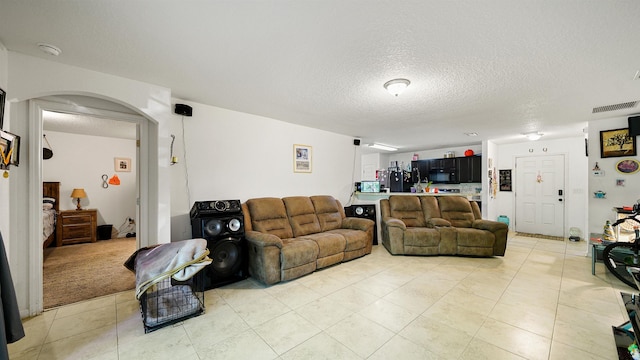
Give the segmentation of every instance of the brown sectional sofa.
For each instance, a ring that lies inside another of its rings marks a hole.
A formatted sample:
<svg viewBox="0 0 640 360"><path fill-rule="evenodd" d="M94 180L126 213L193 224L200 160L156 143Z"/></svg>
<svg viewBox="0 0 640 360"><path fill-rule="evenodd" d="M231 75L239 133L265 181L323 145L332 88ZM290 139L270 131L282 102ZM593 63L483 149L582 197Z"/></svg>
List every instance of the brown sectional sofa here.
<svg viewBox="0 0 640 360"><path fill-rule="evenodd" d="M386 199L380 200L380 206L382 226L382 243L391 254L424 255L445 255L490 256L504 256L507 240L508 226L501 222L482 219L480 210L477 203L461 196L417 196L393 195Z"/></svg>
<svg viewBox="0 0 640 360"><path fill-rule="evenodd" d="M252 277L268 285L297 278L322 268L369 254L372 249L374 221L362 218L347 218L340 202L331 196L313 196L309 197L297 196L296 197L274 198L269 197L250 199L241 205L244 216L245 234L248 244L249 272Z"/></svg>

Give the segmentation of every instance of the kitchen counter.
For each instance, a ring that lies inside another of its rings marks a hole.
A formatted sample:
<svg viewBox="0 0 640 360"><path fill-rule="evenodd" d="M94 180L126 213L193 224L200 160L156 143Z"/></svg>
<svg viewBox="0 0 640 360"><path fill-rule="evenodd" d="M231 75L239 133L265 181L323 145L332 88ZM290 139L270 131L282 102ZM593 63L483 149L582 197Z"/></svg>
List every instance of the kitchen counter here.
<svg viewBox="0 0 640 360"><path fill-rule="evenodd" d="M459 193L447 192L429 193L421 192L423 193L400 192L391 192L369 193L355 192L355 198L360 201L366 202L377 201L381 199L387 199L390 195L399 196L462 196L472 201L481 201L481 193Z"/></svg>

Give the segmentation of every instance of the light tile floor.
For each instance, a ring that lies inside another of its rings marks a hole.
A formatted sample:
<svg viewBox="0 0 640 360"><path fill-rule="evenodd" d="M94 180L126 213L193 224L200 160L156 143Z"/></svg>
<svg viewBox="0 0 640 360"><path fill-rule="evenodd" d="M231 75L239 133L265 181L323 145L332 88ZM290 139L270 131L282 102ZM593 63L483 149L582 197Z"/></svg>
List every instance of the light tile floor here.
<svg viewBox="0 0 640 360"><path fill-rule="evenodd" d="M249 279L205 292L206 313L145 335L138 304L132 291L117 294L54 309L24 321L27 337L9 346L11 359L182 359L493 359L617 359L611 326L625 322L624 307L618 291L633 291L608 274L601 262L594 277L591 273L591 258L585 255L586 244L520 237L510 234L506 256L493 258L433 257L392 256L381 246L375 246L371 255L319 271L299 279L267 287Z"/></svg>

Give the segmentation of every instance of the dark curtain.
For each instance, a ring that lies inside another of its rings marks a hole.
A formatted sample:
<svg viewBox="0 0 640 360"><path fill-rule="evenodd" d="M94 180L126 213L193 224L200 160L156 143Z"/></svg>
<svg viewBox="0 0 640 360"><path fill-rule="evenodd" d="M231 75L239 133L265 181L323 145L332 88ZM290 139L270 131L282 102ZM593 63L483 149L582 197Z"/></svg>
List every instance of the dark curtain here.
<svg viewBox="0 0 640 360"><path fill-rule="evenodd" d="M0 319L2 326L0 327L2 342L0 345L0 360L9 359L8 353L7 344L17 341L25 336L24 330L21 320L15 292L2 236L0 232L0 307L2 310L0 313Z"/></svg>

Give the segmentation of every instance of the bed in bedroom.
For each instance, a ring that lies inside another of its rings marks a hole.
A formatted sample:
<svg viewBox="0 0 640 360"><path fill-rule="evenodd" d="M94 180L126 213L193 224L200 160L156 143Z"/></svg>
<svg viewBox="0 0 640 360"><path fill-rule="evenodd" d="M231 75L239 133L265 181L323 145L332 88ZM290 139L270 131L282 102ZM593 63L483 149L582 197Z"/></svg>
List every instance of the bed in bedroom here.
<svg viewBox="0 0 640 360"><path fill-rule="evenodd" d="M55 233L57 216L59 209L60 187L60 182L43 182L43 248L47 247L57 238Z"/></svg>

